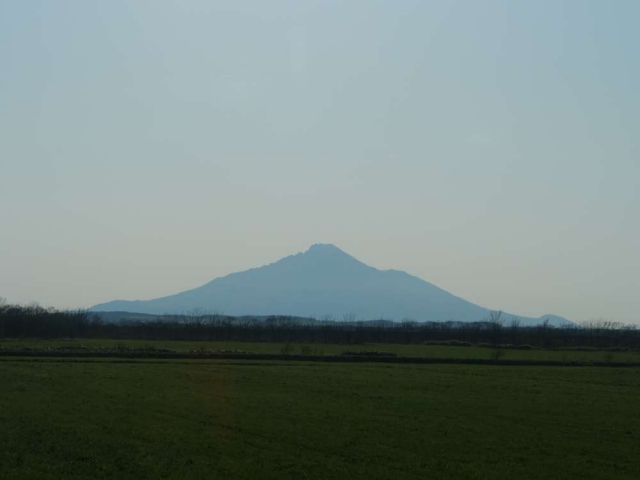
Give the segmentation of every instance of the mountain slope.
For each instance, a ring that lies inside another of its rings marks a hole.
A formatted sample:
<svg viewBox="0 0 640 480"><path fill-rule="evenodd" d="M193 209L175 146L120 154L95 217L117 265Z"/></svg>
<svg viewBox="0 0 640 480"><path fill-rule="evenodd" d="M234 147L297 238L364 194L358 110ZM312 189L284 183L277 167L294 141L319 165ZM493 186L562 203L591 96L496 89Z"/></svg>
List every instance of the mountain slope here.
<svg viewBox="0 0 640 480"><path fill-rule="evenodd" d="M306 252L286 257L272 264L218 278L200 287L170 296L144 301L115 301L93 306L92 311L124 311L153 314L184 313L198 309L233 315L276 315L313 316L332 315L339 319L346 313L360 319L394 319L478 321L487 318L489 310L455 296L425 281L401 271L391 270L382 271L366 265L331 244L315 244ZM559 317L549 316L551 324L560 324L569 322ZM529 319L522 317L523 324L540 323L542 319Z"/></svg>

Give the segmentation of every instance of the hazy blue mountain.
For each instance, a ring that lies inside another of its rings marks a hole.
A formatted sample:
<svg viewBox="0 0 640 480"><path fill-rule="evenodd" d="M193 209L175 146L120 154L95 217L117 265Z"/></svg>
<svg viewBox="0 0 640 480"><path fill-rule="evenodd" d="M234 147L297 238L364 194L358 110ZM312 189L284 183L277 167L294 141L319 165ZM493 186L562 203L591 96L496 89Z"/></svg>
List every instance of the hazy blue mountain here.
<svg viewBox="0 0 640 480"><path fill-rule="evenodd" d="M286 257L269 265L217 278L200 287L173 295L155 299L130 301L118 300L94 306L91 310L106 312L122 311L152 314L188 313L196 309L236 316L251 315L332 316L338 320L349 314L358 319L379 319L433 321L447 320L478 321L488 318L490 311L451 294L421 279L398 270L381 270L368 266L331 244L316 244L303 253ZM520 317L523 325L542 322L547 316L551 324L558 325L571 322L560 317L550 315L536 319ZM512 317L506 313L503 318L508 322Z"/></svg>

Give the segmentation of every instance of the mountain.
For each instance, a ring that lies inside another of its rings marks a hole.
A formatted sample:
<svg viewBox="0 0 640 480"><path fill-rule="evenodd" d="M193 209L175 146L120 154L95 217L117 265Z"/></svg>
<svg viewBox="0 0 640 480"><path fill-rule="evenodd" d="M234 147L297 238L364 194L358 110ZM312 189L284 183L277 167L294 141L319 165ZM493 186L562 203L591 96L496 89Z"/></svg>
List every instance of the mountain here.
<svg viewBox="0 0 640 480"><path fill-rule="evenodd" d="M200 287L173 295L150 300L123 301L118 300L93 306L90 310L104 312L131 312L157 315L183 313L198 310L236 316L248 315L331 316L340 320L345 315L361 319L411 319L421 321L479 321L487 318L491 311L447 292L434 285L402 271L392 270L379 270L363 263L331 244L315 244L308 251L286 257L272 264L217 278ZM549 315L537 319L520 317L522 325L542 323L547 317L553 326L572 323L563 318ZM509 321L513 315L505 314L502 319Z"/></svg>

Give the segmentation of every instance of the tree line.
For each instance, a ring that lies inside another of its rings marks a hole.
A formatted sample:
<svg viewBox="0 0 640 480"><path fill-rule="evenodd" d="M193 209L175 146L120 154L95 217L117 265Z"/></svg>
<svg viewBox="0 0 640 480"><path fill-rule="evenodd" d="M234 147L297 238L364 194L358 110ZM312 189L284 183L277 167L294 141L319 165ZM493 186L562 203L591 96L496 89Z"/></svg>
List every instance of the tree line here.
<svg viewBox="0 0 640 480"><path fill-rule="evenodd" d="M33 305L14 305L0 299L0 338L88 338L123 339L270 342L359 344L366 343L446 344L462 346L485 345L516 348L612 348L640 350L640 330L636 326L608 321L593 321L575 325L559 327L546 322L536 326L522 326L518 320L503 322L501 312L493 312L486 320L475 322L420 322L412 321L392 322L387 320L357 321L350 315L338 321L326 317L318 320L281 316L272 316L264 318L227 316L213 313L197 313L186 315L161 315L147 321L132 320L106 321L96 314L83 310L65 311Z"/></svg>

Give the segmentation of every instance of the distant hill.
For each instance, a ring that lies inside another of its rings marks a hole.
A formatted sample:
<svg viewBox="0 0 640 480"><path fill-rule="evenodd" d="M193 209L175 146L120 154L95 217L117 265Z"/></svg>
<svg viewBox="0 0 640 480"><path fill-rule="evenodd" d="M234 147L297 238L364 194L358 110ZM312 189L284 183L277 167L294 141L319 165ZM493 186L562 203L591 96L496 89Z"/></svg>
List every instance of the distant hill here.
<svg viewBox="0 0 640 480"><path fill-rule="evenodd" d="M302 317L330 315L339 320L346 316L358 319L377 319L431 321L479 321L489 318L490 310L467 301L419 278L398 270L379 270L364 264L331 244L315 244L308 251L286 257L272 264L217 278L200 287L173 295L150 300L117 300L93 306L91 311L110 312L129 312L155 315L188 313L195 310L201 310L235 316L252 315L284 315ZM572 323L562 317L547 315L539 318L518 317L523 325L540 324L547 318L551 325L563 325ZM508 323L514 316L505 313L502 318Z"/></svg>

